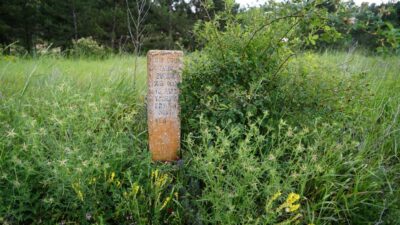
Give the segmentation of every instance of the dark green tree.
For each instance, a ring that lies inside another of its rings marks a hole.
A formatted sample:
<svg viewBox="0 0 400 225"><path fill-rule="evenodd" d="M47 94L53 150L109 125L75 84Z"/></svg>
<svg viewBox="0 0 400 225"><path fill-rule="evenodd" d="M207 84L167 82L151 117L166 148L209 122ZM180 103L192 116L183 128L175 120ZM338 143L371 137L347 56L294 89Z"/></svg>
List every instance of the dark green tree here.
<svg viewBox="0 0 400 225"><path fill-rule="evenodd" d="M39 34L39 29L38 24L41 20L40 11L43 3L38 0L4 0L0 2L0 40L3 45L7 45L13 42L18 42L25 47L28 52L32 52L34 49L34 43L37 38Z"/></svg>

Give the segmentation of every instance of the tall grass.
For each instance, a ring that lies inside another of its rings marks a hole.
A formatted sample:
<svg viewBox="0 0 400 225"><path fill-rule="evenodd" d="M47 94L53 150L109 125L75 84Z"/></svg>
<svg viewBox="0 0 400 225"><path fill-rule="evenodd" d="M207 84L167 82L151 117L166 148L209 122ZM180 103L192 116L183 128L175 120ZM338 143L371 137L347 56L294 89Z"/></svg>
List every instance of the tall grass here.
<svg viewBox="0 0 400 225"><path fill-rule="evenodd" d="M110 202L113 181L121 178L123 170L130 174L127 179L137 182L151 173L146 141L146 121L144 112L145 76L146 72L145 59L140 58L141 66L137 78L133 78L133 57L119 57L106 60L83 60L42 58L36 59L17 59L13 61L1 62L1 74L0 78L2 94L0 116L1 137L0 142L1 194L0 215L2 222L16 223L20 222L37 223L41 221L48 223L67 221L80 221L86 213L97 219L107 219L116 206ZM132 87L132 79L137 79L137 88Z"/></svg>
<svg viewBox="0 0 400 225"><path fill-rule="evenodd" d="M147 147L146 119L145 112L146 75L146 59L140 58L140 69L133 89L133 57L112 57L104 60L51 58L47 57L32 59L9 58L0 62L0 223L7 224L255 224L295 223L306 224L399 224L400 212L400 174L399 153L400 131L400 60L395 57L369 57L357 54L328 52L323 54L306 53L293 60L287 70L282 72L285 79L281 86L282 98L287 107L281 107L277 118L273 108L264 109L264 117L255 120L249 115L246 128L239 124L228 124L224 127L218 127L206 120L196 121L203 129L198 137L187 133L182 141L183 160L173 164L152 163Z"/></svg>
<svg viewBox="0 0 400 225"><path fill-rule="evenodd" d="M299 223L322 224L399 224L399 158L400 96L398 92L400 86L399 61L397 57L368 57L356 54L328 52L324 54L315 54L305 53L292 61L287 69L281 73L282 79L278 84L278 89L273 90L277 100L265 110L264 116L255 118L251 113L246 114L246 123L216 123L201 117L196 121L200 126L200 134L187 135L186 146L190 153L187 158L191 159L190 173L200 188L194 188L191 192L196 194L193 200L200 221L205 223L228 224L247 223L252 224ZM286 201L285 196L293 192L300 195L300 208L292 212L290 207L282 208Z"/></svg>

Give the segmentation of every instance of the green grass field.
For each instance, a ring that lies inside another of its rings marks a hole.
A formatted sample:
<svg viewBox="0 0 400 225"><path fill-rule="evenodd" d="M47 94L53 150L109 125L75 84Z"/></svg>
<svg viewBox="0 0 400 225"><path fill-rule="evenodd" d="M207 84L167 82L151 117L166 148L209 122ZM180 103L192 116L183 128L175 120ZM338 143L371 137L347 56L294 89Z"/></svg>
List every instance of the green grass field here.
<svg viewBox="0 0 400 225"><path fill-rule="evenodd" d="M283 115L280 124L261 134L256 124L243 134L234 129L204 130L199 142L194 142L189 134L182 142L183 160L173 164L151 163L147 145L145 98L146 92L146 58L139 58L138 76L134 77L134 57L115 56L104 60L55 58L45 57L36 59L2 58L0 67L0 224L276 224L294 224L296 220L301 224L366 224L400 224L400 59L396 57L376 57L342 53L310 54L306 53L293 61L285 74L296 74L286 83L287 98L300 109L298 113ZM301 104L302 99L316 99L319 111L313 110L314 106ZM230 141L242 135L246 136L238 142Z"/></svg>

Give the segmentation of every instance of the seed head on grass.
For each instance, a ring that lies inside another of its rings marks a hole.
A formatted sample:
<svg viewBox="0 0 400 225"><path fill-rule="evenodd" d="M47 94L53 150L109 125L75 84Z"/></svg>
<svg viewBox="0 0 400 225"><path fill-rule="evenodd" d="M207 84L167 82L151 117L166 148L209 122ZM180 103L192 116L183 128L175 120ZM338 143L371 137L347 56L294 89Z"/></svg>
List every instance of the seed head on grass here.
<svg viewBox="0 0 400 225"><path fill-rule="evenodd" d="M12 138L16 137L17 135L17 133L13 130L15 129L12 129L8 131L6 136Z"/></svg>

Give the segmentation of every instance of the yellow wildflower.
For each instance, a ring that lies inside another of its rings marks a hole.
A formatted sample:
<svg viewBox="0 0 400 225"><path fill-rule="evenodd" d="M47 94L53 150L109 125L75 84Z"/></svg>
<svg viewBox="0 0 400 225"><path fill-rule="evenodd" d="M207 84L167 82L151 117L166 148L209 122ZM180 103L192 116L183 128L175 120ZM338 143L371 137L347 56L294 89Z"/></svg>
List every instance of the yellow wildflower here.
<svg viewBox="0 0 400 225"><path fill-rule="evenodd" d="M289 212L293 212L299 209L300 208L300 204L293 204L295 205L290 205L288 209L289 209Z"/></svg>
<svg viewBox="0 0 400 225"><path fill-rule="evenodd" d="M300 195L297 194L292 192L292 193L289 194L287 200L288 203L292 204L298 200L300 199Z"/></svg>
<svg viewBox="0 0 400 225"><path fill-rule="evenodd" d="M82 191L80 189L80 184L78 183L74 183L73 182L72 187L76 193L78 198L79 198L82 202L84 197Z"/></svg>
<svg viewBox="0 0 400 225"><path fill-rule="evenodd" d="M83 200L83 194L79 189L77 192L78 197L82 202Z"/></svg>
<svg viewBox="0 0 400 225"><path fill-rule="evenodd" d="M112 172L110 176L110 182L114 182L113 181L115 177L115 172Z"/></svg>
<svg viewBox="0 0 400 225"><path fill-rule="evenodd" d="M153 171L152 170L151 177L152 179L156 179L158 176L159 171L157 170Z"/></svg>
<svg viewBox="0 0 400 225"><path fill-rule="evenodd" d="M94 176L91 181L92 183L96 183L96 178Z"/></svg>
<svg viewBox="0 0 400 225"><path fill-rule="evenodd" d="M277 211L279 211L283 209L285 209L286 212L293 212L299 209L300 208L300 204L293 204L296 202L300 199L300 195L295 193L290 193L287 198L285 202L280 205L277 209Z"/></svg>
<svg viewBox="0 0 400 225"><path fill-rule="evenodd" d="M166 175L161 175L159 178L155 180L155 185L158 187L163 187L166 183L168 179L168 175L164 174Z"/></svg>
<svg viewBox="0 0 400 225"><path fill-rule="evenodd" d="M277 192L276 192L268 202L265 207L265 211L267 211L267 213L270 209L273 202L280 197L282 193L279 191Z"/></svg>
<svg viewBox="0 0 400 225"><path fill-rule="evenodd" d="M163 208L164 209L171 199L171 197L167 197L164 201L160 209L160 212Z"/></svg>
<svg viewBox="0 0 400 225"><path fill-rule="evenodd" d="M279 191L275 193L271 199L271 201L275 201L278 197L280 197L282 193Z"/></svg>
<svg viewBox="0 0 400 225"><path fill-rule="evenodd" d="M139 192L140 186L135 182L132 187L132 190L131 192L135 197L138 192Z"/></svg>

